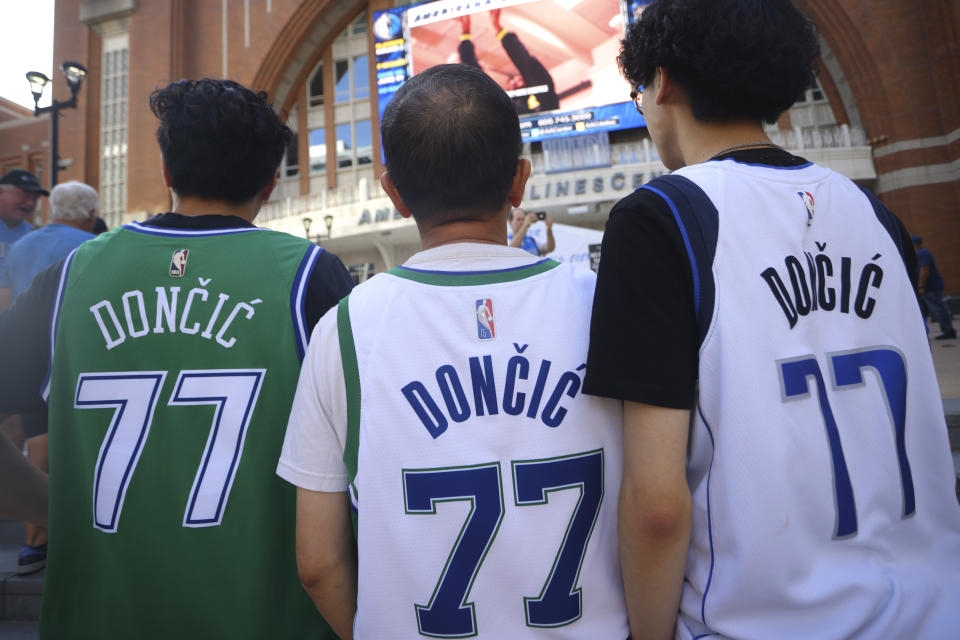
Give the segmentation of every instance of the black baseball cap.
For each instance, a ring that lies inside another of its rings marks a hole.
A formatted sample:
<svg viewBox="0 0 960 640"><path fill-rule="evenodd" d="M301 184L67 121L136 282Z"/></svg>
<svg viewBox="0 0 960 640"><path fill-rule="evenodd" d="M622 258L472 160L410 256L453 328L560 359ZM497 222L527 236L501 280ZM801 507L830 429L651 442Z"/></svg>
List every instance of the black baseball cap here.
<svg viewBox="0 0 960 640"><path fill-rule="evenodd" d="M19 188L25 191L36 192L40 193L45 196L49 196L49 192L42 187L37 177L25 170L21 169L14 169L0 177L0 184L5 185L11 185Z"/></svg>

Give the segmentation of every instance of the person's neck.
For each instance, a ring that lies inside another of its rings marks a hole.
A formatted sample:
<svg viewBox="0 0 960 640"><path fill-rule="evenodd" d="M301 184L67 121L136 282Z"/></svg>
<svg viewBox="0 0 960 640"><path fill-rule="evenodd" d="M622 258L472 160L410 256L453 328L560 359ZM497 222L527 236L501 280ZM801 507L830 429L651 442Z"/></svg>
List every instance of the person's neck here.
<svg viewBox="0 0 960 640"><path fill-rule="evenodd" d="M10 229L14 229L20 226L25 221L18 219L14 218L8 219L4 218L1 222Z"/></svg>
<svg viewBox="0 0 960 640"><path fill-rule="evenodd" d="M242 218L250 222L255 218L262 204L258 196L241 203L232 203L221 200L203 198L192 196L181 196L172 191L172 205L171 212L186 216L193 217L205 215L213 215L234 216Z"/></svg>
<svg viewBox="0 0 960 640"><path fill-rule="evenodd" d="M89 231L89 230L84 223L76 222L71 220L57 219L55 218L50 220L50 224L58 224L68 226L84 231Z"/></svg>
<svg viewBox="0 0 960 640"><path fill-rule="evenodd" d="M680 133L678 141L685 165L699 164L727 151L754 148L775 147L759 122L744 121L717 123L708 123L695 120L691 116L689 122L684 126L679 128Z"/></svg>
<svg viewBox="0 0 960 640"><path fill-rule="evenodd" d="M509 210L509 205L505 210L490 218L481 220L471 219L465 219L434 223L429 219L422 222L417 220L422 249L424 250L447 244L460 243L477 243L503 245L507 245L507 214Z"/></svg>

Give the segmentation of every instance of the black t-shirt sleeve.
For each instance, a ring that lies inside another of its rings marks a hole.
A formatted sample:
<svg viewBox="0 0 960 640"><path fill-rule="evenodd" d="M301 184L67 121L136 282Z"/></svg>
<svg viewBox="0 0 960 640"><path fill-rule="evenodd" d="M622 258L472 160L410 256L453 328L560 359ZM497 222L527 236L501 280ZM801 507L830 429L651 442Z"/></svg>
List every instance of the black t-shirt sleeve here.
<svg viewBox="0 0 960 640"><path fill-rule="evenodd" d="M891 213L897 224L903 260L911 283L916 290L918 280L918 257L914 246L912 242L912 237L900 219Z"/></svg>
<svg viewBox="0 0 960 640"><path fill-rule="evenodd" d="M346 268L337 256L327 251L322 251L318 257L308 282L305 303L305 313L308 332L312 332L314 326L324 314L350 292L353 287L353 282Z"/></svg>
<svg viewBox="0 0 960 640"><path fill-rule="evenodd" d="M669 208L661 198L649 190L641 189L620 201L612 210L604 234L592 320L584 391L589 394L671 408L689 409L693 407L698 371L699 335L695 311L691 268L680 232Z"/></svg>
<svg viewBox="0 0 960 640"><path fill-rule="evenodd" d="M14 305L0 315L0 353L3 359L0 368L0 413L11 414L46 410L41 394L50 359L50 317L56 294L62 261L37 275L29 288L18 297Z"/></svg>

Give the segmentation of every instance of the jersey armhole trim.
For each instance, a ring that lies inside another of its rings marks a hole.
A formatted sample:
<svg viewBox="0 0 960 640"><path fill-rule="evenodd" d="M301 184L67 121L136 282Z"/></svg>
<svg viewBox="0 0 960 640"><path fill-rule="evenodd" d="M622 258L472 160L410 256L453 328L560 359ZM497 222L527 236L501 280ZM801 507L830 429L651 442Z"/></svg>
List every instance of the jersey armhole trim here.
<svg viewBox="0 0 960 640"><path fill-rule="evenodd" d="M347 426L346 441L344 447L343 459L347 472L347 481L349 485L353 485L357 475L359 440L361 392L358 363L349 310L350 295L338 302L337 313L337 329L341 355L347 404ZM356 494L353 490L351 496Z"/></svg>
<svg viewBox="0 0 960 640"><path fill-rule="evenodd" d="M697 262L687 231L676 206L672 199L664 192L648 184L640 187L651 191L661 197L669 207L679 230L687 253L691 268L693 284L694 302L695 313L698 319L700 315L700 282L698 266Z"/></svg>
<svg viewBox="0 0 960 640"><path fill-rule="evenodd" d="M868 200L878 220L891 237L899 252L902 260L904 257L904 249L896 217L873 193L858 184L857 186Z"/></svg>
<svg viewBox="0 0 960 640"><path fill-rule="evenodd" d="M41 396L45 402L49 402L50 383L52 374L56 334L59 320L59 315L65 291L65 287L70 267L79 246L69 253L62 266L54 300L50 314L50 347L48 367L41 390Z"/></svg>
<svg viewBox="0 0 960 640"><path fill-rule="evenodd" d="M291 315L294 326L294 332L298 358L302 364L310 337L307 327L305 305L307 284L312 276L317 259L324 249L314 244L305 254L296 273L291 291Z"/></svg>
<svg viewBox="0 0 960 640"><path fill-rule="evenodd" d="M710 553L710 567L707 581L702 598L701 605L701 622L707 627L705 610L707 597L711 586L714 571L715 561L710 494L710 485L712 473L712 467L715 455L715 442L713 432L702 411L702 408L698 401L696 410L708 433L711 445L711 457L707 475L707 485L706 492L707 514L708 534Z"/></svg>

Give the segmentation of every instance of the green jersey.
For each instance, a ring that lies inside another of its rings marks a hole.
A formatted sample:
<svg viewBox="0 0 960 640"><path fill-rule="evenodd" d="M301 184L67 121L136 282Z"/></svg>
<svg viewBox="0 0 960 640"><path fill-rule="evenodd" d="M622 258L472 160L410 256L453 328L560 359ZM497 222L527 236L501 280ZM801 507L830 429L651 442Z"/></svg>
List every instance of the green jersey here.
<svg viewBox="0 0 960 640"><path fill-rule="evenodd" d="M251 227L202 230L166 229L133 223L81 245L64 263L51 322L52 360L48 392L50 411L50 488L48 569L41 618L41 635L50 638L334 638L298 581L294 548L295 489L274 475L307 336L303 310L306 283L321 249L289 235Z"/></svg>

